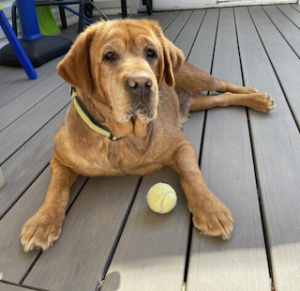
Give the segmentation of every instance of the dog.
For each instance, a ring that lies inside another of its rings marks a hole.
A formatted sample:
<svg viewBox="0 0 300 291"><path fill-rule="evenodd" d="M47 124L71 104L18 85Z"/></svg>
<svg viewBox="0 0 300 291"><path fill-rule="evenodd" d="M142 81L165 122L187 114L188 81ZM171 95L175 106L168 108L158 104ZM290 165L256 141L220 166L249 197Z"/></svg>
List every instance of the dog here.
<svg viewBox="0 0 300 291"><path fill-rule="evenodd" d="M131 174L143 175L148 174L165 166L171 167L179 174L182 187L187 198L189 211L193 214L193 224L204 234L229 239L233 229L233 221L231 212L208 188L201 173L193 146L183 133L181 126L187 119L190 111L206 110L218 106L223 107L233 105L246 106L260 112L267 112L274 108L273 100L265 93L259 93L255 88L238 86L214 77L184 61L184 56L181 50L165 38L159 25L155 21L126 19L102 22L92 25L79 35L71 49L57 67L57 73L68 83L76 88L73 92L73 100L58 131L54 137L55 145L50 163L52 174L45 201L39 209L24 225L21 231L21 242L26 252L41 247L44 251L57 240L61 232L71 186L79 175L90 176L119 176ZM216 91L224 94L213 96L201 95L201 91Z"/></svg>

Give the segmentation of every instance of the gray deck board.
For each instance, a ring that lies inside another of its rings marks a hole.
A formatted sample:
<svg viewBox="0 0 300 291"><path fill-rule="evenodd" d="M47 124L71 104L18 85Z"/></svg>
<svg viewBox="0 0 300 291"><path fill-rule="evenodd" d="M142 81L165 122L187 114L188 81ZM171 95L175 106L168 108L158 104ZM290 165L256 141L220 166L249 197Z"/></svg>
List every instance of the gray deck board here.
<svg viewBox="0 0 300 291"><path fill-rule="evenodd" d="M22 69L16 69L16 70L9 72L11 73L5 74L5 75L1 77L0 82L0 91L12 84L21 79L27 76L24 70Z"/></svg>
<svg viewBox="0 0 300 291"><path fill-rule="evenodd" d="M6 183L0 192L0 217L2 217L13 204L48 164L52 153L53 143L52 137L59 127L63 119L66 110L63 110L54 118L40 131L31 139L5 163L1 166L6 182Z"/></svg>
<svg viewBox="0 0 300 291"><path fill-rule="evenodd" d="M153 290L170 291L181 290L184 276L185 258L187 247L188 237L190 222L190 215L188 211L184 194L181 188L178 175L170 169L164 169L148 176L144 177L120 240L107 274L101 291L114 290L149 291ZM176 207L171 213L164 215L157 214L151 211L147 204L146 199L147 192L154 184L160 182L169 183L175 189L178 198ZM139 270L138 274L135 272Z"/></svg>
<svg viewBox="0 0 300 291"><path fill-rule="evenodd" d="M183 28L176 40L176 46L178 46L183 52L186 58L187 58L193 44L195 38L199 30L202 20L204 17L206 10L195 10L197 11L193 11L192 15L187 23Z"/></svg>
<svg viewBox="0 0 300 291"><path fill-rule="evenodd" d="M299 78L300 72L300 65L299 58L289 46L265 13L261 7L251 7L249 10L256 27L275 70L283 88L287 99L295 117L298 127L300 127L300 100L299 96L300 86ZM300 34L299 30L298 34Z"/></svg>
<svg viewBox="0 0 300 291"><path fill-rule="evenodd" d="M111 264L106 275L101 291L116 290L161 290L163 291L176 290L180 291L183 283L185 257L187 249L188 237L190 222L190 214L188 211L184 194L181 188L178 175L172 170L167 168L144 177L118 245ZM177 194L177 204L174 210L168 214L162 215L152 212L148 206L145 197L149 188L159 182L169 183L175 190ZM196 150L197 156L199 156L199 150L203 125L199 120L200 113L192 113L189 121L184 127L184 132L192 142Z"/></svg>
<svg viewBox="0 0 300 291"><path fill-rule="evenodd" d="M100 278L107 266L107 262L112 254L114 242L118 240L120 230L135 195L136 188L140 177L134 176L120 178L100 178L90 179L84 188L67 215L63 228L62 234L59 240L55 243L55 247L51 248L40 257L25 280L23 284L52 290L71 291L79 290L94 291L99 283Z"/></svg>
<svg viewBox="0 0 300 291"><path fill-rule="evenodd" d="M31 291L34 289L29 289L25 287L17 286L4 283L0 282L0 290L3 291Z"/></svg>
<svg viewBox="0 0 300 291"><path fill-rule="evenodd" d="M146 14L139 18L151 19L157 21L159 21L165 17L168 13L169 12L155 12L151 15Z"/></svg>
<svg viewBox="0 0 300 291"><path fill-rule="evenodd" d="M0 266L0 270L2 273L2 279L10 282L19 283L30 268L40 253L41 251L37 250L27 253L24 252L20 242L19 236L23 225L39 208L43 201L50 182L50 167L47 167L29 188L21 198L16 202L8 213L4 216L0 222L0 230L1 234L0 239L0 249L1 255ZM69 205L73 202L87 178L80 177L73 185L70 192L70 200Z"/></svg>
<svg viewBox="0 0 300 291"><path fill-rule="evenodd" d="M236 8L236 16L239 42L245 83L268 93L273 97L277 106L273 113L265 115L250 110L251 133L253 138L253 146L257 171L257 176L262 203L263 216L267 233L267 239L270 250L273 278L276 291L294 291L299 290L300 280L299 274L300 270L300 233L294 229L300 222L299 208L300 198L299 194L300 184L299 176L300 166L300 140L299 133L275 74L258 36L249 14L247 8ZM255 20L261 13L261 8L249 8Z"/></svg>
<svg viewBox="0 0 300 291"><path fill-rule="evenodd" d="M9 74L2 73L4 77L0 79L0 108L16 98L28 90L32 87L39 83L49 76L56 72L56 67L58 63L64 56L61 56L55 59L54 59L40 67L35 69L38 75L38 78L34 80L29 80L26 74L22 68L12 68L0 66L0 77L2 72L10 72ZM72 25L66 30L62 30L59 36L68 38L74 41L77 35L77 25Z"/></svg>
<svg viewBox="0 0 300 291"><path fill-rule="evenodd" d="M189 61L206 72L210 73L215 43L215 37L218 23L219 13L219 9L209 9L206 13L201 27L195 40L193 49L190 53Z"/></svg>
<svg viewBox="0 0 300 291"><path fill-rule="evenodd" d="M34 86L27 91L20 95L12 101L0 108L0 131L1 131L10 124L21 116L31 108L50 94L64 82L62 78L61 78L55 73L54 73L43 80L39 83Z"/></svg>
<svg viewBox="0 0 300 291"><path fill-rule="evenodd" d="M206 237L199 239L198 231L194 228L192 240L189 268L187 282L187 290L226 290L230 291L253 290L269 291L270 287L268 267L260 218L260 213L257 196L255 176L251 152L246 112L245 108L232 107L230 108L217 108L209 110L207 114L203 147L201 168L205 179L209 187L231 210L235 220L233 236L230 240L225 242L218 238ZM213 75L242 86L242 79L233 13L233 9L229 8L221 10L213 67Z"/></svg>
<svg viewBox="0 0 300 291"><path fill-rule="evenodd" d="M38 79L32 80L28 79L26 74L21 79L17 79L17 76L21 74L22 69L18 69L12 73L11 78L12 82L9 86L5 86L5 88L0 91L0 107L1 107L13 100L23 93L30 89L34 85L39 83L47 77L54 73L56 70L57 63L63 58L59 57L36 69L38 75Z"/></svg>
<svg viewBox="0 0 300 291"><path fill-rule="evenodd" d="M10 73L15 70L16 70L16 68L10 67L6 67L2 65L0 65L0 78L1 78L6 75Z"/></svg>
<svg viewBox="0 0 300 291"><path fill-rule="evenodd" d="M164 34L170 41L174 41L178 35L181 29L183 29L184 25L186 24L192 13L192 10L184 10L186 11L181 11L179 15L176 17L176 21L172 22L172 26L171 24L167 29L164 29ZM162 23L161 25L163 25Z"/></svg>
<svg viewBox="0 0 300 291"><path fill-rule="evenodd" d="M162 18L159 22L160 26L165 30L174 20L175 22L176 16L177 18L180 13L180 11L175 11L171 12L168 12L166 16Z"/></svg>
<svg viewBox="0 0 300 291"><path fill-rule="evenodd" d="M300 4L291 4L291 8L292 7L298 11L300 12ZM296 17L297 19L297 14L295 15ZM297 20L297 22L298 22L298 21Z"/></svg>
<svg viewBox="0 0 300 291"><path fill-rule="evenodd" d="M69 86L67 84L63 84L35 106L30 109L22 116L3 130L0 133L1 146L0 149L0 165L26 142L30 138L57 114L64 107L70 102L69 90Z"/></svg>
<svg viewBox="0 0 300 291"><path fill-rule="evenodd" d="M277 6L281 9L279 10L276 6L265 6L263 8L274 24L283 36L287 42L292 48L299 58L300 56L300 33L299 28L294 25L280 10L285 11L286 10L282 7L286 8L287 7L285 6ZM287 8L291 8L294 12L295 10L289 6Z"/></svg>
<svg viewBox="0 0 300 291"><path fill-rule="evenodd" d="M163 169L160 171L144 177L141 184L125 227L115 253L111 264L106 276L104 285L100 291L113 290L160 290L164 291L175 290L181 291L183 281L190 222L190 212L187 210L186 199L180 185L180 180L177 174L172 169ZM147 205L145 197L151 186L159 182L169 183L176 191L178 199L176 208L170 214L162 215L152 212ZM175 44L182 49L185 55L188 55L201 22L199 22L204 15L204 11L196 11L189 19L181 31L179 36L174 35L172 29L180 30L172 24L168 29L172 41L176 39ZM193 144L198 156L201 138L202 126L202 113L194 113L184 128L185 134L189 137ZM141 270L138 277L134 275L137 270ZM198 18L198 24L194 21ZM151 284L146 284L146 282L151 282Z"/></svg>
<svg viewBox="0 0 300 291"><path fill-rule="evenodd" d="M279 5L277 6L290 20L292 22L300 29L300 16L299 18L300 5L294 4L290 5Z"/></svg>

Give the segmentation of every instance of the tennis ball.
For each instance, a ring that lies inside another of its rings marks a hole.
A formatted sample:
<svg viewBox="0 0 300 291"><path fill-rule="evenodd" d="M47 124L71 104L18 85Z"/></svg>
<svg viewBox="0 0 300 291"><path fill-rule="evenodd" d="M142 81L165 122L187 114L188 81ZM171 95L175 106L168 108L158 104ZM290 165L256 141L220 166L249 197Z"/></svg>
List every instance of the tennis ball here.
<svg viewBox="0 0 300 291"><path fill-rule="evenodd" d="M177 198L175 190L169 185L165 183L158 183L156 184L150 188L146 197L147 198L147 202L152 211L162 214L164 214L169 212L175 207L177 200Z"/></svg>

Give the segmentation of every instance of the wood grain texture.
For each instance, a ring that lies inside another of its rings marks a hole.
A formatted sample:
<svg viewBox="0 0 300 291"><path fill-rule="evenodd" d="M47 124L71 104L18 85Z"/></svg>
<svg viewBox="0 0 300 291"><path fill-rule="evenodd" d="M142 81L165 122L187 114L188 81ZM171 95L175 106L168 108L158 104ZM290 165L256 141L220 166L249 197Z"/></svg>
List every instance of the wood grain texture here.
<svg viewBox="0 0 300 291"><path fill-rule="evenodd" d="M172 24L167 28L165 29L164 27L164 35L172 42L173 42L177 39L176 38L187 22L190 17L192 13L192 10L184 10L186 11L181 11L177 17L176 16L176 21L172 22Z"/></svg>
<svg viewBox="0 0 300 291"><path fill-rule="evenodd" d="M295 117L298 127L300 127L300 100L299 96L300 86L299 78L300 74L300 63L298 57L290 47L267 16L261 7L251 7L249 10L255 25L261 38L265 48L272 63L285 93L287 99Z"/></svg>
<svg viewBox="0 0 300 291"><path fill-rule="evenodd" d="M5 182L5 180L1 167L0 168L0 189L4 186Z"/></svg>
<svg viewBox="0 0 300 291"><path fill-rule="evenodd" d="M31 291L34 289L29 289L25 287L17 286L13 285L0 282L0 290L3 291Z"/></svg>
<svg viewBox="0 0 300 291"><path fill-rule="evenodd" d="M187 209L186 199L180 185L179 177L173 170L165 168L165 169L144 177L118 245L111 264L106 275L104 285L100 291L117 290L160 290L165 291L174 290L181 290L183 280L190 222L190 214ZM145 197L150 187L159 182L169 183L175 190L177 194L177 204L174 210L168 214L162 215L152 212L147 205ZM193 113L184 128L185 135L193 142L198 157L203 124L199 120L199 113Z"/></svg>
<svg viewBox="0 0 300 291"><path fill-rule="evenodd" d="M100 291L116 290L147 291L153 290L170 291L181 290L183 279L190 221L190 215L186 203L185 197L180 185L180 179L178 175L170 169L164 169L144 177L120 240L112 261L106 276L104 285ZM148 191L154 184L160 182L169 183L175 189L178 198L176 207L172 212L165 215L158 214L151 211L147 204L145 197Z"/></svg>
<svg viewBox="0 0 300 291"><path fill-rule="evenodd" d="M255 87L262 91L268 92L273 98L277 106L275 110L269 114L265 115L250 110L249 112L258 183L261 198L263 213L267 235L267 239L270 249L271 264L276 291L298 291L300 284L300 263L300 235L297 230L300 223L299 205L300 201L299 191L300 187L299 173L300 169L300 141L299 132L272 67L255 29L247 8L236 8L236 18L243 72L246 85ZM261 14L261 8L249 8L252 14L256 20Z"/></svg>
<svg viewBox="0 0 300 291"><path fill-rule="evenodd" d="M189 20L183 28L176 40L176 46L178 46L183 52L186 58L187 58L192 46L196 36L199 30L203 18L205 14L206 10L194 10Z"/></svg>
<svg viewBox="0 0 300 291"><path fill-rule="evenodd" d="M0 82L0 92L4 89L10 85L27 76L24 70L20 68L10 72L1 77Z"/></svg>
<svg viewBox="0 0 300 291"><path fill-rule="evenodd" d="M299 14L300 10L300 5L296 4L291 4L293 5L277 5L277 6L290 20L292 22L300 29L300 18Z"/></svg>
<svg viewBox="0 0 300 291"><path fill-rule="evenodd" d="M7 75L5 80L3 80L4 84L5 84L4 89L0 91L0 107L1 107L13 100L20 95L28 90L33 86L41 82L41 81L55 72L57 64L63 57L59 57L55 59L38 68L35 69L38 75L38 78L34 80L29 80L23 69L18 69L12 72L10 76ZM24 78L18 79L19 74ZM10 86L6 86L9 82ZM21 73L22 70L25 73Z"/></svg>
<svg viewBox="0 0 300 291"><path fill-rule="evenodd" d="M296 10L300 12L300 4L291 4L291 8L292 7ZM298 17L297 15L296 17Z"/></svg>
<svg viewBox="0 0 300 291"><path fill-rule="evenodd" d="M169 12L156 12L152 13L152 15L145 14L139 18L146 19L151 19L157 21L159 21L165 17L168 13Z"/></svg>
<svg viewBox="0 0 300 291"><path fill-rule="evenodd" d="M0 78L1 78L6 75L10 73L15 70L16 70L16 68L10 67L6 67L2 65L0 65Z"/></svg>
<svg viewBox="0 0 300 291"><path fill-rule="evenodd" d="M263 8L266 13L269 17L273 23L280 32L287 42L292 48L299 58L300 56L300 33L299 28L294 25L290 20L289 18L290 14L289 11L291 8L292 12L294 12L298 13L298 18L300 22L300 14L294 10L294 9L289 6L278 6L278 8L275 6L264 6ZM286 8L288 8L288 11L286 11Z"/></svg>
<svg viewBox="0 0 300 291"><path fill-rule="evenodd" d="M174 11L172 12L168 12L166 16L164 18L163 17L159 23L162 29L165 30L166 30L167 27L177 18L180 13L180 11Z"/></svg>
<svg viewBox="0 0 300 291"><path fill-rule="evenodd" d="M117 290L145 290L180 291L182 287L184 273L190 223L190 212L187 210L186 199L180 184L180 178L172 169L164 169L144 177L141 184L125 227L119 242L111 264L106 276L104 285L100 291ZM145 197L148 191L154 184L160 182L169 183L176 191L178 200L176 208L170 213L165 215L161 215L153 212L149 209ZM183 49L185 54L188 55L201 22L195 23L195 19L203 17L203 12L197 12L191 16L175 42L175 45ZM194 113L188 122L184 127L184 132L192 142L198 157L203 125L202 113ZM168 29L173 38L176 38L171 29L181 30L172 25Z"/></svg>
<svg viewBox="0 0 300 291"><path fill-rule="evenodd" d="M219 9L210 9L206 11L203 22L195 40L193 48L190 53L189 62L205 71L206 72L210 73L212 61L214 50L216 33L217 29L219 14Z"/></svg>
<svg viewBox="0 0 300 291"><path fill-rule="evenodd" d="M1 255L0 266L0 271L2 274L2 279L10 282L19 283L36 259L40 253L39 249L28 253L24 252L19 238L20 232L23 225L38 209L44 200L50 181L50 176L51 174L50 167L47 167L42 173L34 182L24 194L13 206L0 222L0 230L1 234L0 239L0 251ZM87 178L79 177L71 189L69 205L73 202Z"/></svg>
<svg viewBox="0 0 300 291"><path fill-rule="evenodd" d="M0 108L0 131L2 130L22 115L27 111L38 103L46 97L64 82L56 73L54 73L43 80L39 83L34 86L4 106Z"/></svg>
<svg viewBox="0 0 300 291"><path fill-rule="evenodd" d="M42 254L25 280L24 284L55 291L59 290L64 291L83 291L95 290L111 256L122 229L123 224L135 195L136 188L140 177L134 176L128 176L120 178L98 178L90 179L86 185L70 210L65 220L62 235L52 248Z"/></svg>
<svg viewBox="0 0 300 291"><path fill-rule="evenodd" d="M12 123L10 125L0 132L1 147L0 148L0 165L5 161L39 130L47 123L70 102L69 89L69 85L65 83L55 90L44 99L35 106L29 110L18 119Z"/></svg>
<svg viewBox="0 0 300 291"><path fill-rule="evenodd" d="M0 192L0 217L2 217L7 211L30 185L47 165L52 154L53 142L52 138L62 122L65 110L60 113L30 140L6 162L1 167L6 180L6 183Z"/></svg>
<svg viewBox="0 0 300 291"><path fill-rule="evenodd" d="M207 112L201 167L204 177L209 187L231 210L235 220L233 237L228 241L223 241L219 238L207 237L199 238L198 232L194 227L193 232L187 282L187 291L196 290L226 290L230 291L251 290L270 290L268 267L262 231L256 186L249 136L246 112L245 108L230 107L232 108L220 108L212 109ZM213 67L213 75L237 84L242 85L241 71L236 36L233 9L221 9L221 11Z"/></svg>

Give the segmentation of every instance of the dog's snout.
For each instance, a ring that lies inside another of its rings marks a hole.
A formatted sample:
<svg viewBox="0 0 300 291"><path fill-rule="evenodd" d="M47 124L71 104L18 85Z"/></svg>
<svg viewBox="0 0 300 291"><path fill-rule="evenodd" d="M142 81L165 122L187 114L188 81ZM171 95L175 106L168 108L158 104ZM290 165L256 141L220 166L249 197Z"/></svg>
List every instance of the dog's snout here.
<svg viewBox="0 0 300 291"><path fill-rule="evenodd" d="M149 93L151 90L153 83L151 77L148 73L143 73L136 73L131 75L127 80L127 86L130 91L139 97L143 97L145 95L149 94Z"/></svg>

